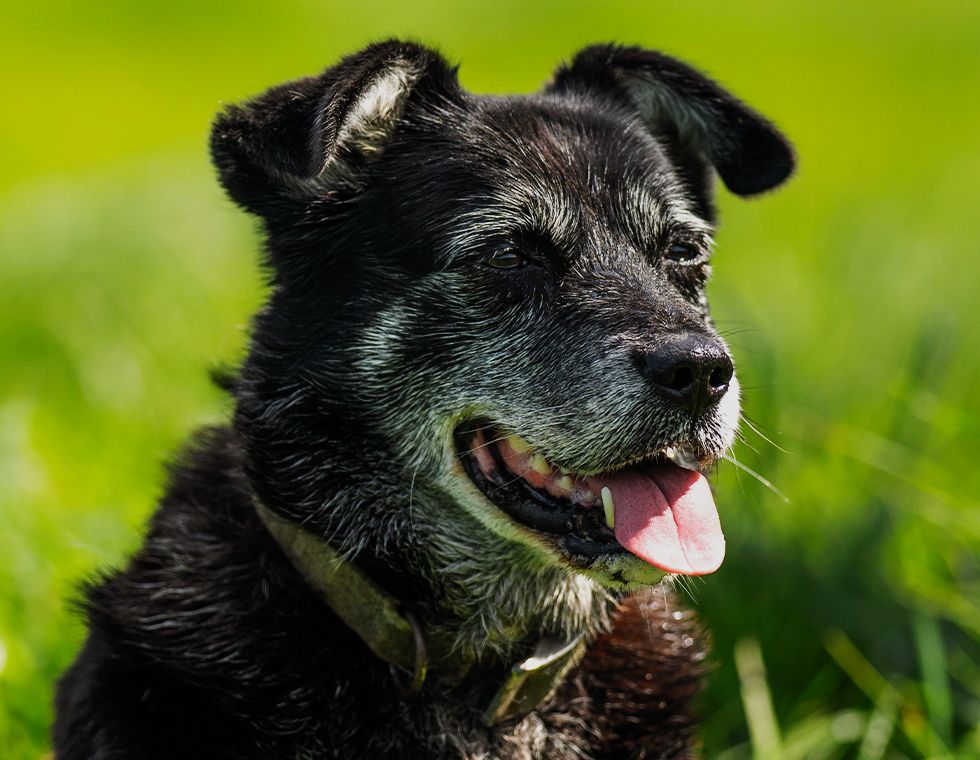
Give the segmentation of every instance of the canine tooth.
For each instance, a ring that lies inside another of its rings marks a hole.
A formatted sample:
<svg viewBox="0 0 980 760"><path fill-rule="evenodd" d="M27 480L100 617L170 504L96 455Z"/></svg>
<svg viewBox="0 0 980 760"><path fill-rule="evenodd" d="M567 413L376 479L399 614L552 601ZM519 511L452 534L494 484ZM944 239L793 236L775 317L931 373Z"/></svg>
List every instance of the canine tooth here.
<svg viewBox="0 0 980 760"><path fill-rule="evenodd" d="M552 468L542 454L538 453L531 457L530 462L531 469L538 473L549 477L552 473Z"/></svg>
<svg viewBox="0 0 980 760"><path fill-rule="evenodd" d="M573 481L568 475L564 475L555 481L555 485L563 490L571 492L573 485Z"/></svg>
<svg viewBox="0 0 980 760"><path fill-rule="evenodd" d="M689 448L684 448L666 447L665 452L666 457L679 466L687 469L698 470L698 463L691 453Z"/></svg>
<svg viewBox="0 0 980 760"><path fill-rule="evenodd" d="M509 435L506 440L511 449L515 452L519 454L525 453L532 448L530 444L522 438L516 435Z"/></svg>
<svg viewBox="0 0 980 760"><path fill-rule="evenodd" d="M614 503L612 494L610 489L604 486L601 490L601 495L606 524L608 528L613 529L615 520L614 513Z"/></svg>

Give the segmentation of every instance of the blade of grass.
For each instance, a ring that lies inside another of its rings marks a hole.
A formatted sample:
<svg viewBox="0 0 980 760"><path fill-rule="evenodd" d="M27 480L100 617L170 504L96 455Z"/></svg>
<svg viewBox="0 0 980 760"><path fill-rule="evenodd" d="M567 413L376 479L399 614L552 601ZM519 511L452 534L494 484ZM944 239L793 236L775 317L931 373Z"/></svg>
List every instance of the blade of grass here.
<svg viewBox="0 0 980 760"><path fill-rule="evenodd" d="M975 662L963 648L954 644L949 651L949 674L953 680L976 698L980 699L980 663ZM978 726L978 732L980 732L980 726Z"/></svg>
<svg viewBox="0 0 980 760"><path fill-rule="evenodd" d="M754 755L755 760L774 760L781 757L781 745L779 729L773 708L760 646L755 638L737 640L734 651L734 659L741 686L741 693Z"/></svg>
<svg viewBox="0 0 980 760"><path fill-rule="evenodd" d="M780 760L827 760L844 756L847 748L862 738L867 724L867 717L865 713L857 710L844 710L838 713L829 715L814 715L796 722L787 731L783 740Z"/></svg>
<svg viewBox="0 0 980 760"><path fill-rule="evenodd" d="M962 738L957 750L957 756L965 758L974 757L980 757L980 725L978 725Z"/></svg>
<svg viewBox="0 0 980 760"><path fill-rule="evenodd" d="M953 713L951 688L945 665L946 660L945 651L939 624L935 618L919 613L914 616L913 624L917 651L923 681L922 688L929 723L935 733L942 741L945 747L953 746Z"/></svg>
<svg viewBox="0 0 980 760"><path fill-rule="evenodd" d="M842 669L885 716L880 720L887 718L891 702L903 710L900 725L903 733L924 757L934 757L937 753L948 753L941 739L926 721L919 706L903 698L901 692L879 673L842 631L834 629L827 632L824 637L825 648Z"/></svg>
<svg viewBox="0 0 980 760"><path fill-rule="evenodd" d="M857 755L858 760L881 760L887 750L893 736L900 703L897 692L892 689L886 689L881 691L873 712L868 721Z"/></svg>

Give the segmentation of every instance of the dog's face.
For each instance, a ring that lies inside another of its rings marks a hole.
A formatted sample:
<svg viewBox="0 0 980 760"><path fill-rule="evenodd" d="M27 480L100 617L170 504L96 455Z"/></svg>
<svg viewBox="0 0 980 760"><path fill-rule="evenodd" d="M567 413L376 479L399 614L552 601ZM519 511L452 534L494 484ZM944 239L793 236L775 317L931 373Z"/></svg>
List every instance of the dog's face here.
<svg viewBox="0 0 980 760"><path fill-rule="evenodd" d="M718 568L725 546L710 492L701 473L733 443L739 411L738 385L727 349L710 322L704 291L711 253L713 169L735 193L750 194L778 185L793 167L789 146L769 123L688 67L652 52L607 47L584 50L539 96L495 98L464 94L441 57L415 46L387 42L348 59L321 77L286 85L220 118L214 132L214 155L231 196L266 220L275 285L270 305L257 322L255 344L240 381L238 418L256 491L274 506L358 544L432 539L463 523L500 557L508 552L617 584L655 580L668 571L700 575ZM372 501L359 509L337 491Z"/></svg>

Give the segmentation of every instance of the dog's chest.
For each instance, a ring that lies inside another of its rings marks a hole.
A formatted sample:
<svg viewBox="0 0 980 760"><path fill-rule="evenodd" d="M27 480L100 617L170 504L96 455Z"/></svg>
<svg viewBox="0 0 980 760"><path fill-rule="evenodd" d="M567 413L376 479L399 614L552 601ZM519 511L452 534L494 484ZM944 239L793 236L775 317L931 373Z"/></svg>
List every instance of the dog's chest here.
<svg viewBox="0 0 980 760"><path fill-rule="evenodd" d="M636 757L693 758L696 724L691 702L700 690L706 653L704 636L692 614L679 607L673 594L662 589L652 589L627 599L615 616L612 630L592 644L582 661L544 705L523 720L488 731L473 719L473 708L447 701L436 705L417 730L426 735L427 757L473 760L550 760L554 758L578 758L593 760Z"/></svg>

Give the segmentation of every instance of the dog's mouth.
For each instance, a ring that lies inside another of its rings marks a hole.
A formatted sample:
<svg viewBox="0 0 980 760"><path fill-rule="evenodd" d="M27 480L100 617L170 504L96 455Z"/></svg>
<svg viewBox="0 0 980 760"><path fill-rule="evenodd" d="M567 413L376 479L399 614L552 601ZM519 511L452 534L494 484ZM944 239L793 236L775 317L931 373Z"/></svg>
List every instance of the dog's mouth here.
<svg viewBox="0 0 980 760"><path fill-rule="evenodd" d="M486 424L472 424L456 431L456 445L466 473L486 498L512 519L554 544L574 565L589 567L600 555L631 554L664 571L688 575L703 575L715 571L724 559L725 543L710 488L700 470L706 463L694 461L680 449L668 447L631 464L593 475L570 473L550 464L546 456L517 435L508 435Z"/></svg>

